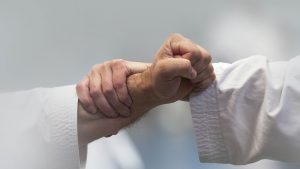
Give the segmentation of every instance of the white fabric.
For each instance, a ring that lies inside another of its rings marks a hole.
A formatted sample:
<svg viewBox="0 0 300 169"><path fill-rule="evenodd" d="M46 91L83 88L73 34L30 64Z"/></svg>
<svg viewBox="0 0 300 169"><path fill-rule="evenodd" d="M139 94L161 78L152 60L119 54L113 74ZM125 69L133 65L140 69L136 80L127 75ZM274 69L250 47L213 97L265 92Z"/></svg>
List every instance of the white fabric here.
<svg viewBox="0 0 300 169"><path fill-rule="evenodd" d="M254 56L249 58L238 61L232 64L220 63L214 64L215 71L217 76L216 82L203 93L193 93L190 98L190 103L197 142L199 157L202 162L219 163L245 164L257 161L261 159L272 159L281 161L300 162L300 60L299 56L287 62L282 62L268 63L266 57L262 56Z"/></svg>
<svg viewBox="0 0 300 169"><path fill-rule="evenodd" d="M29 91L1 94L0 97L0 111L1 115L0 122L0 132L1 136L0 143L0 162L1 168L10 169L77 169L80 165L77 134L77 105L78 99L75 90L75 86L64 86L66 87L51 88L47 89L43 88L36 89Z"/></svg>
<svg viewBox="0 0 300 169"><path fill-rule="evenodd" d="M86 169L146 169L139 153L126 130L122 130L116 135L112 136L108 138L102 138L95 141L88 145L88 151L86 165Z"/></svg>

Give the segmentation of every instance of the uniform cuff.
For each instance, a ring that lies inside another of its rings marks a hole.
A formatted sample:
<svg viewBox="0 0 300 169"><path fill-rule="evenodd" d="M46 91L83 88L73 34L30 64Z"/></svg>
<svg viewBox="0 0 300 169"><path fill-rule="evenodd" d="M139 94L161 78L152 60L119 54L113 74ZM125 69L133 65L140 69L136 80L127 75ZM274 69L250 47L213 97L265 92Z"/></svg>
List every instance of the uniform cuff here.
<svg viewBox="0 0 300 169"><path fill-rule="evenodd" d="M51 147L53 152L51 154L53 157L50 158L56 158L57 163L52 165L61 165L52 168L80 169L80 162L78 141L77 126L77 112L78 98L76 94L75 86L63 86L65 87L51 88L47 102L45 105L47 127L43 130L46 130L48 142Z"/></svg>
<svg viewBox="0 0 300 169"><path fill-rule="evenodd" d="M208 89L203 92L199 93L194 93L190 95L190 102L191 112L195 135L196 139L199 158L201 162L208 163L229 163L229 157L224 140L222 130L220 123L220 108L218 102L218 95L217 80ZM218 80L218 74L215 66L216 75Z"/></svg>

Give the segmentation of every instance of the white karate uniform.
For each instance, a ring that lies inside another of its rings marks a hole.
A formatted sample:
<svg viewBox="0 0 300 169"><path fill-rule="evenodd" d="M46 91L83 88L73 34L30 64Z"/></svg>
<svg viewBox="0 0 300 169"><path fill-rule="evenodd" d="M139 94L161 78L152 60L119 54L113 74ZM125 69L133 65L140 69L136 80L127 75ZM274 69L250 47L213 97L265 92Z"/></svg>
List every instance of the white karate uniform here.
<svg viewBox="0 0 300 169"><path fill-rule="evenodd" d="M40 88L28 91L2 94L0 96L0 132L1 136L0 141L0 164L2 169L77 169L80 165L77 132L77 106L78 98L75 91L75 86L64 86L66 87L50 88Z"/></svg>
<svg viewBox="0 0 300 169"><path fill-rule="evenodd" d="M190 98L190 103L197 142L199 157L202 162L217 163L245 164L264 159L270 159L289 162L300 162L300 57L297 57L287 62L280 62L268 63L266 57L262 56L254 56L249 58L238 61L232 64L220 63L214 64L215 71L217 76L216 81L212 86L202 93L193 93Z"/></svg>
<svg viewBox="0 0 300 169"><path fill-rule="evenodd" d="M216 83L203 93L199 94L193 94L190 99L192 114L198 145L198 149L201 161L219 163L245 164L261 159L274 159L284 161L300 161L300 117L298 111L300 107L300 66L300 56L287 62L268 63L266 58L262 56L255 56L230 64L220 63L214 64L217 77ZM80 164L77 135L77 98L74 85L55 88L40 88L29 91L10 93L0 95L0 111L1 115L0 122L0 148L1 166L6 169L22 168L27 169L80 169Z"/></svg>

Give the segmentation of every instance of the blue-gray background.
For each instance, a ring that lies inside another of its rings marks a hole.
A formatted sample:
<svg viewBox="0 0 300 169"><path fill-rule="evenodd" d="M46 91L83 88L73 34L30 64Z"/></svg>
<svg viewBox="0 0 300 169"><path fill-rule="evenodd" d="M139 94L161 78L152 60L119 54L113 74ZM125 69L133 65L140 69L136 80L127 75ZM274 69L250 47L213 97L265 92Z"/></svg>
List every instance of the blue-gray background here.
<svg viewBox="0 0 300 169"><path fill-rule="evenodd" d="M180 1L168 0L163 1L159 0L144 1L140 0L117 1L85 0L0 0L0 91L7 91L28 89L38 87L52 87L78 83L88 71L92 65L116 58L122 58L128 60L151 62L155 53L168 35L173 32L181 33L208 49L212 54L214 62L230 62L256 54L265 54L271 61L280 60L286 60L300 54L300 24L299 15L300 1L258 0L211 0L207 1L201 0ZM246 166L239 166L208 164L202 164L198 161L189 108L186 103L179 102L175 104L160 107L151 112L143 119L128 129L131 137L139 151L147 169L185 169L212 168L216 169L233 168L300 168L300 166L269 161L264 161Z"/></svg>

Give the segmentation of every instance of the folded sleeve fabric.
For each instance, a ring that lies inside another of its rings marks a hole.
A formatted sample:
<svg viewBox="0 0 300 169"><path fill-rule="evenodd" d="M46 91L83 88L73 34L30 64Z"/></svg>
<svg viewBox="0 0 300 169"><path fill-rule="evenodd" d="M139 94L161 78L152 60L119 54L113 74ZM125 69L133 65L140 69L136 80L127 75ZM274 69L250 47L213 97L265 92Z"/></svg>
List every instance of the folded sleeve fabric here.
<svg viewBox="0 0 300 169"><path fill-rule="evenodd" d="M202 93L193 93L190 97L190 103L199 157L201 162L214 163L227 163L240 165L254 162L263 159L270 159L288 162L300 162L300 61L300 57L296 57L289 61L269 63L265 56L253 56L246 59L241 60L231 64L223 63L218 63L214 64L215 71L217 77L215 83Z"/></svg>
<svg viewBox="0 0 300 169"><path fill-rule="evenodd" d="M77 133L77 105L78 99L76 95L75 86L63 86L65 87L49 88L40 88L28 91L0 94L0 111L1 115L0 122L0 131L1 136L0 143L0 162L1 168L12 169L20 168L27 169L73 169L80 168L80 163Z"/></svg>

